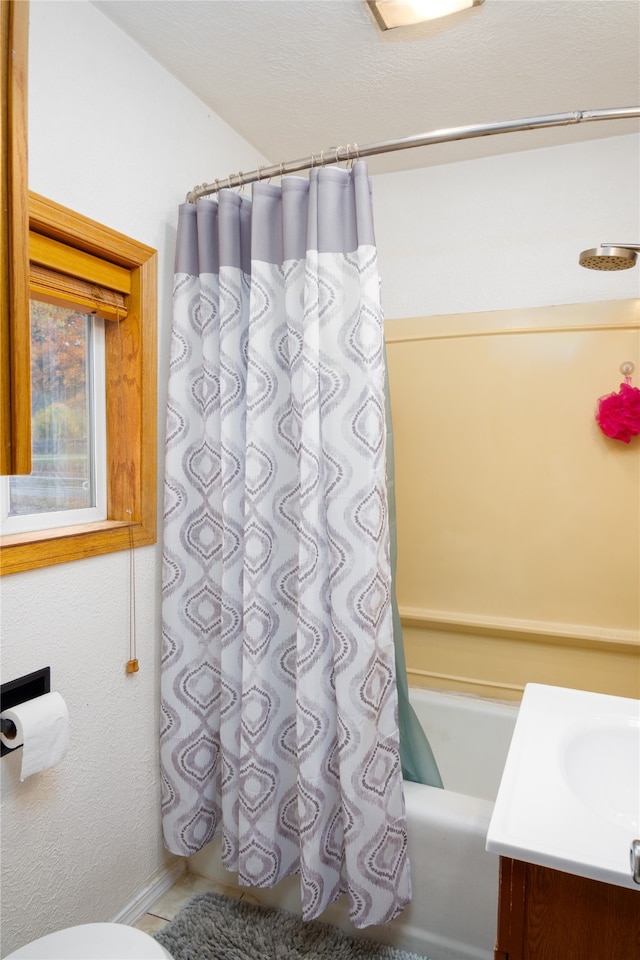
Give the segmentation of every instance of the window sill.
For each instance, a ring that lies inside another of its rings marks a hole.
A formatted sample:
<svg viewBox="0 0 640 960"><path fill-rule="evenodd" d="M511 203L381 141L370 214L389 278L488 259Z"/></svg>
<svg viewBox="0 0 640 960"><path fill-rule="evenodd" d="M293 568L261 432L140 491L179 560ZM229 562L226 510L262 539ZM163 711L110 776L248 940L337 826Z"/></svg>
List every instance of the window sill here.
<svg viewBox="0 0 640 960"><path fill-rule="evenodd" d="M156 542L155 529L149 529L140 523L132 523L128 521L107 520L98 522L34 532L8 535L0 537L0 575L6 575L40 567L82 559L101 554L128 549L133 541L134 548Z"/></svg>

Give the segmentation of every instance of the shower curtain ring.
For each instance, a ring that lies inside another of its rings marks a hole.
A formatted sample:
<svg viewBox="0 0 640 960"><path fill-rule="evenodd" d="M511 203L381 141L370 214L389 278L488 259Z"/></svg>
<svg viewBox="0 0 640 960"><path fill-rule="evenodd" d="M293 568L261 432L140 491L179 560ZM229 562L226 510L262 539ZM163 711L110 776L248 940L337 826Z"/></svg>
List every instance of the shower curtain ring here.
<svg viewBox="0 0 640 960"><path fill-rule="evenodd" d="M262 165L258 167L258 181L261 181L264 175L263 172L267 165ZM272 178L273 177L270 176L266 177L268 183L270 183Z"/></svg>
<svg viewBox="0 0 640 960"><path fill-rule="evenodd" d="M221 189L219 180L220 179L216 178L214 180L215 190L217 194L219 194Z"/></svg>
<svg viewBox="0 0 640 960"><path fill-rule="evenodd" d="M284 162L280 161L279 165L280 173L280 177L284 177L285 176L284 167Z"/></svg>

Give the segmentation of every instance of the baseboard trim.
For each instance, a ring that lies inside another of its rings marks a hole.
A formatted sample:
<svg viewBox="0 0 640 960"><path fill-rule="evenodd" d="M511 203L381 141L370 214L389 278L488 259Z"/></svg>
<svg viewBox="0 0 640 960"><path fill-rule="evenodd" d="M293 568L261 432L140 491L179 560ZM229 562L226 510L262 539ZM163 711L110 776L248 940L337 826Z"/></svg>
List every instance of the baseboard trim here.
<svg viewBox="0 0 640 960"><path fill-rule="evenodd" d="M176 883L187 871L187 859L181 858L157 872L147 885L119 912L109 922L121 923L127 925L133 925L147 912L153 903Z"/></svg>

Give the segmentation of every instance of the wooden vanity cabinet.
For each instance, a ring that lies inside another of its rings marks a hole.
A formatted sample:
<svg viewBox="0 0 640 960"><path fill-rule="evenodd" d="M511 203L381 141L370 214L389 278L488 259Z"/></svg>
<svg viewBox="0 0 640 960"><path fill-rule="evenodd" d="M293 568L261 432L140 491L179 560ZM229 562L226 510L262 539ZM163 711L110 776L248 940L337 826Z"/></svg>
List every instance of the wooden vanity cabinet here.
<svg viewBox="0 0 640 960"><path fill-rule="evenodd" d="M548 868L501 857L498 914L498 929L494 960L640 960L640 891L603 883Z"/></svg>

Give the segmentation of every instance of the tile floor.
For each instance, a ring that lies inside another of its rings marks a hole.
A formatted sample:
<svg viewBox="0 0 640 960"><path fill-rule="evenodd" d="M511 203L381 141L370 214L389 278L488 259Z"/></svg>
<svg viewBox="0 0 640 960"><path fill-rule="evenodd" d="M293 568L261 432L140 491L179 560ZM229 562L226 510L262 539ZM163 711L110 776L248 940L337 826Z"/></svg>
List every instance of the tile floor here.
<svg viewBox="0 0 640 960"><path fill-rule="evenodd" d="M245 900L260 906L260 901L252 894L238 889L226 886L196 875L187 873L180 878L175 885L162 895L133 926L151 935L157 932L174 917L190 898L196 894L212 891L223 894L235 899Z"/></svg>

